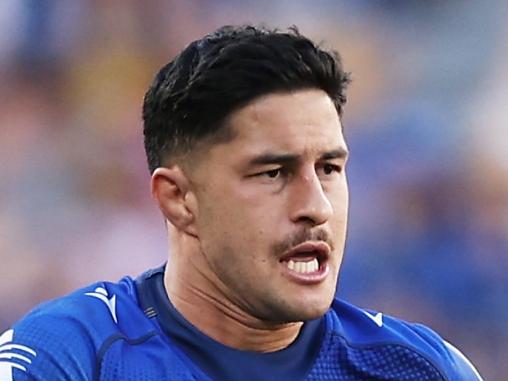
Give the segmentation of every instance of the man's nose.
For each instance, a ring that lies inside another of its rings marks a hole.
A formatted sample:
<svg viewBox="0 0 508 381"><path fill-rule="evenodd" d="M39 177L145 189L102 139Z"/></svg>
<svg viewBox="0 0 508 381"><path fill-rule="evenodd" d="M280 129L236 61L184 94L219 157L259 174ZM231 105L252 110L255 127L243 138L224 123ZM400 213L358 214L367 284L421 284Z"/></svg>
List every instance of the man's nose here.
<svg viewBox="0 0 508 381"><path fill-rule="evenodd" d="M306 223L312 226L320 225L326 222L331 216L333 212L333 208L327 195L323 189L321 182L315 170L313 169L304 173L300 174L293 183L292 195L290 203L291 216L291 220L296 223Z"/></svg>

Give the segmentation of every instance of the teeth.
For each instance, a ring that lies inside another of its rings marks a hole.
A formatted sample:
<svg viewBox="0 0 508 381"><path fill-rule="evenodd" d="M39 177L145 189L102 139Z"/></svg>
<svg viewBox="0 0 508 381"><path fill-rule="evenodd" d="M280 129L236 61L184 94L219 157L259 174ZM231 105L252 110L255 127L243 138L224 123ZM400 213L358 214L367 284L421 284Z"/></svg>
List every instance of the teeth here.
<svg viewBox="0 0 508 381"><path fill-rule="evenodd" d="M316 257L310 261L306 262L289 260L287 263L287 265L289 269L299 273L311 273L317 271L319 268L319 263Z"/></svg>

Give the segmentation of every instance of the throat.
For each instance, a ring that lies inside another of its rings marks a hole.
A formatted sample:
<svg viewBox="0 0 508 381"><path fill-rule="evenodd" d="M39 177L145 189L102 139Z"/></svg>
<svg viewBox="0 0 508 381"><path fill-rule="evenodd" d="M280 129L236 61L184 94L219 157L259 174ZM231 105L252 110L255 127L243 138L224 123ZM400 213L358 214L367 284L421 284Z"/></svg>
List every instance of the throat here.
<svg viewBox="0 0 508 381"><path fill-rule="evenodd" d="M189 281L177 282L174 277L170 282L167 271L165 277L165 284L169 300L183 319L199 330L203 334L223 345L240 350L267 353L281 350L292 344L298 336L304 322L280 323L266 322L247 313L228 299L218 295L219 291L213 287L203 288L189 287ZM207 292L202 291L205 288Z"/></svg>
<svg viewBox="0 0 508 381"><path fill-rule="evenodd" d="M181 314L184 319L210 338L226 346L237 349L265 353L281 350L292 344L298 336L303 323L299 322L279 324L270 324L239 311L233 306L221 303L216 300L199 295L196 299L182 298L176 295L170 295L170 300L177 311Z"/></svg>

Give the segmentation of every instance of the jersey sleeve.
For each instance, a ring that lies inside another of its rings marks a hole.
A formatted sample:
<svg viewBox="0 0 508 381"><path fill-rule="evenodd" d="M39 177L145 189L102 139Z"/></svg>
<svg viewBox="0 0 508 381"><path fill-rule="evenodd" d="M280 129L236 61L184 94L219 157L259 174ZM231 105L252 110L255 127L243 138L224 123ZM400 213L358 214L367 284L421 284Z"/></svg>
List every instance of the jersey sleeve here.
<svg viewBox="0 0 508 381"><path fill-rule="evenodd" d="M79 321L63 317L48 315L39 316L35 313L28 316L0 336L0 381L48 381L61 380L88 381L93 379L93 370L95 366L95 353L93 343L87 340Z"/></svg>
<svg viewBox="0 0 508 381"><path fill-rule="evenodd" d="M461 351L447 341L443 340L440 336L430 329L420 324L413 324L413 328L417 331L419 335L425 338L437 351L441 352L441 358L443 358L446 365L446 368L451 380L456 381L484 381L474 366Z"/></svg>
<svg viewBox="0 0 508 381"><path fill-rule="evenodd" d="M470 381L483 381L483 380L476 368L474 366L464 354L454 346L448 342L444 341L445 345L449 351L453 360L453 364L457 375L457 380Z"/></svg>

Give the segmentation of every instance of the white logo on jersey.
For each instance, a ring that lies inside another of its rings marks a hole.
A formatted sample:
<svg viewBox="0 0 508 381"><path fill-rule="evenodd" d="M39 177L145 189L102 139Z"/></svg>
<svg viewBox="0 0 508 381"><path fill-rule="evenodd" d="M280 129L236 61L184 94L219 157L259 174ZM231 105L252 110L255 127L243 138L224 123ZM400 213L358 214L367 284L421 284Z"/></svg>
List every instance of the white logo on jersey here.
<svg viewBox="0 0 508 381"><path fill-rule="evenodd" d="M105 303L109 310L115 323L119 323L117 322L116 309L116 295L114 295L110 298L108 300L108 293L106 289L102 287L97 287L94 292L86 293L86 295L91 296L97 298Z"/></svg>
<svg viewBox="0 0 508 381"><path fill-rule="evenodd" d="M32 361L29 355L35 357L36 353L34 350L26 346L13 343L14 332L12 329L3 333L0 337L0 380L5 381L13 381L13 369L15 368L26 372L26 368L22 363L31 364ZM18 361L11 361L15 359Z"/></svg>
<svg viewBox="0 0 508 381"><path fill-rule="evenodd" d="M368 316L378 327L382 327L383 325L383 319L382 321L383 316L381 312L379 312L375 315L372 314L366 311L363 311L367 317Z"/></svg>

